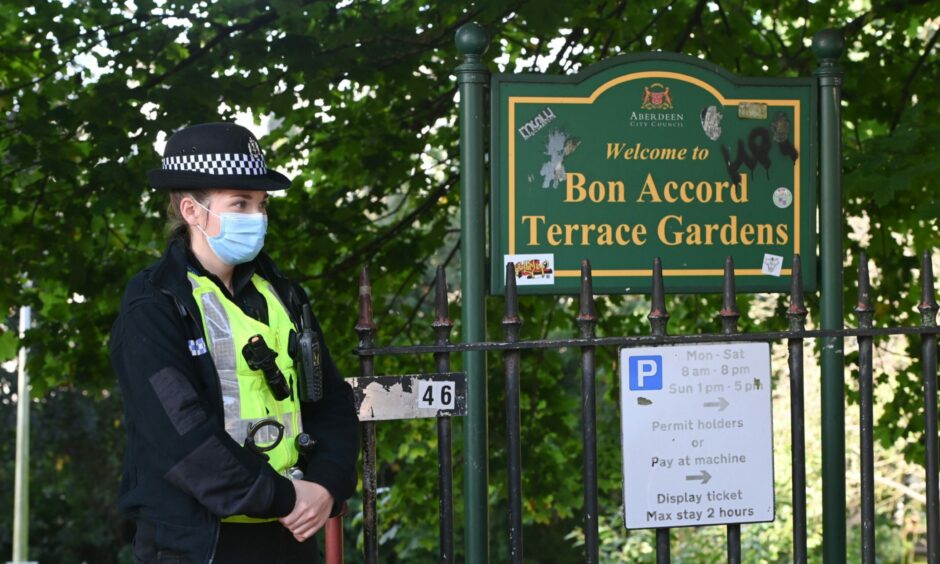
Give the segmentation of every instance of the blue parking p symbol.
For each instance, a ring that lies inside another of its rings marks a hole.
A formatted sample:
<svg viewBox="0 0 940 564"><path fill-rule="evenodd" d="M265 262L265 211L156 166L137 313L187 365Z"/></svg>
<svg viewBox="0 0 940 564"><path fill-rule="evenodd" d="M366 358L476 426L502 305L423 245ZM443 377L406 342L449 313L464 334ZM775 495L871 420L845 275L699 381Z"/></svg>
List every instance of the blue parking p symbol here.
<svg viewBox="0 0 940 564"><path fill-rule="evenodd" d="M634 391L655 390L659 390L663 387L662 364L662 355L650 355L648 356L631 356L628 360L629 382L629 389Z"/></svg>

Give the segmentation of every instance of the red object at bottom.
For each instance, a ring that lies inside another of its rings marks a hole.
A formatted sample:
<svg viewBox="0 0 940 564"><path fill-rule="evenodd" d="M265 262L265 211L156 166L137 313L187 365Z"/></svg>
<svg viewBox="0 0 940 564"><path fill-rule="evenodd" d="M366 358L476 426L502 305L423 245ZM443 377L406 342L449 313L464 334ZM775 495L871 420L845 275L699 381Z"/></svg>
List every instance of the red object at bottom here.
<svg viewBox="0 0 940 564"><path fill-rule="evenodd" d="M349 507L344 503L343 507L339 515L328 520L325 526L325 564L343 564L344 559L343 550L343 518Z"/></svg>

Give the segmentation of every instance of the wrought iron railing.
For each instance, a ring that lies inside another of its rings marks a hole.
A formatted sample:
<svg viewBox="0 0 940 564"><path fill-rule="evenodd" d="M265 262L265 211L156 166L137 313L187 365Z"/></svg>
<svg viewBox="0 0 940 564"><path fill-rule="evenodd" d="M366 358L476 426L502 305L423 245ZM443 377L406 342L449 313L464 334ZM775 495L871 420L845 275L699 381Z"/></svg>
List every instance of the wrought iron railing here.
<svg viewBox="0 0 940 564"><path fill-rule="evenodd" d="M857 328L805 330L806 316L799 255L794 257L787 330L739 333L733 259L726 259L720 318L721 333L669 335L662 266L658 258L653 264L651 286L650 335L595 337L596 318L590 263L582 262L577 338L521 340L518 297L512 265L507 265L503 340L472 343L449 343L451 322L448 316L447 289L442 268L437 270L433 345L378 346L375 341L376 327L372 318L371 287L367 271L360 278L360 314L356 329L360 339L359 354L362 377L373 377L375 357L395 355L433 355L438 374L450 372L450 354L466 351L501 351L506 389L508 528L509 559L515 564L523 561L523 510L520 399L520 368L522 353L535 349L579 348L581 357L581 408L584 550L584 562L599 562L595 354L597 347L637 347L665 344L759 341L787 343L790 393L793 529L793 561L807 562L807 532L803 360L804 343L808 339L857 338L859 347L860 426L861 436L862 562L875 563L875 515L873 434L872 343L875 338L896 335L921 337L925 411L925 476L927 487L927 541L929 562L940 562L940 491L938 487L937 374L937 306L930 255L924 252L921 273L920 325L904 327L874 327L872 299L867 256L861 254L858 276ZM450 562L454 559L453 503L450 414L438 415L438 459L440 510L440 562ZM379 562L376 466L376 422L363 422L363 526L366 563ZM741 524L727 522L727 558L730 563L741 562ZM657 563L670 561L670 529L656 529Z"/></svg>

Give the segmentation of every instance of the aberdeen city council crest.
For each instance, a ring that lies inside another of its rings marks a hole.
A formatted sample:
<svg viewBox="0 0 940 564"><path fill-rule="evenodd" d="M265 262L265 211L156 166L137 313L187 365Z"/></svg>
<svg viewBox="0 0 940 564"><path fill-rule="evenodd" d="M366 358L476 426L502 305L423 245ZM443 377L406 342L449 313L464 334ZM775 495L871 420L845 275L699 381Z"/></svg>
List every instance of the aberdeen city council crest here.
<svg viewBox="0 0 940 564"><path fill-rule="evenodd" d="M660 83L655 83L647 87L644 87L643 99L641 104L641 108L647 110L653 109L660 110L667 110L673 108L672 101L669 88Z"/></svg>

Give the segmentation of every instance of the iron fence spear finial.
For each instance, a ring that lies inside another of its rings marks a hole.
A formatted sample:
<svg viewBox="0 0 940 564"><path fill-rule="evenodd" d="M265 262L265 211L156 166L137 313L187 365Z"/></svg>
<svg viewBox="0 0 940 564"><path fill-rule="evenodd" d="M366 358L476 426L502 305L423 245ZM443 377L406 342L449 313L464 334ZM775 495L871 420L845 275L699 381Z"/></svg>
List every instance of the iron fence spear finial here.
<svg viewBox="0 0 940 564"><path fill-rule="evenodd" d="M359 281L359 317L355 329L362 342L369 341L367 345L361 343L359 348L365 348L370 347L374 344L373 340L376 327L373 320L372 299L372 292L368 269L367 265L361 270Z"/></svg>
<svg viewBox="0 0 940 564"><path fill-rule="evenodd" d="M803 331L807 312L805 307L803 286L802 281L802 274L801 259L799 254L795 254L793 258L793 262L791 278L791 283L790 304L787 310L787 316L789 320L789 329L792 331Z"/></svg>
<svg viewBox="0 0 940 564"><path fill-rule="evenodd" d="M506 332L507 341L512 341L518 339L518 327L523 323L519 315L518 295L516 281L516 273L514 263L507 263L505 274L505 283L506 287L505 292L505 314L502 320L502 324Z"/></svg>
<svg viewBox="0 0 940 564"><path fill-rule="evenodd" d="M663 336L667 335L667 326L670 316L666 309L665 300L664 284L661 257L655 257L653 263L653 268L651 306L651 310L647 317L650 323L652 335Z"/></svg>
<svg viewBox="0 0 940 564"><path fill-rule="evenodd" d="M722 327L722 332L727 334L737 332L737 323L740 316L736 301L735 278L733 257L729 256L725 258L723 289L723 296L722 307L719 315Z"/></svg>
<svg viewBox="0 0 940 564"><path fill-rule="evenodd" d="M871 289L868 264L868 258L866 253L862 251L859 256L858 277L858 297L855 311L858 316L859 323L859 327L867 328L872 326L872 322L874 310L871 299Z"/></svg>
<svg viewBox="0 0 940 564"><path fill-rule="evenodd" d="M580 306L577 322L581 328L582 338L586 338L593 337L593 330L596 323L596 313L593 295L593 289L591 265L589 260L585 259L581 264Z"/></svg>
<svg viewBox="0 0 940 564"><path fill-rule="evenodd" d="M432 325L434 329L438 344L446 344L449 340L449 334L453 325L449 316L448 293L445 271L443 265L439 265L436 270L435 283L435 319Z"/></svg>
<svg viewBox="0 0 940 564"><path fill-rule="evenodd" d="M921 281L921 298L918 307L922 317L922 325L931 327L936 325L936 317L938 310L938 305L935 296L934 281L932 265L932 258L929 251L924 251L922 258Z"/></svg>

